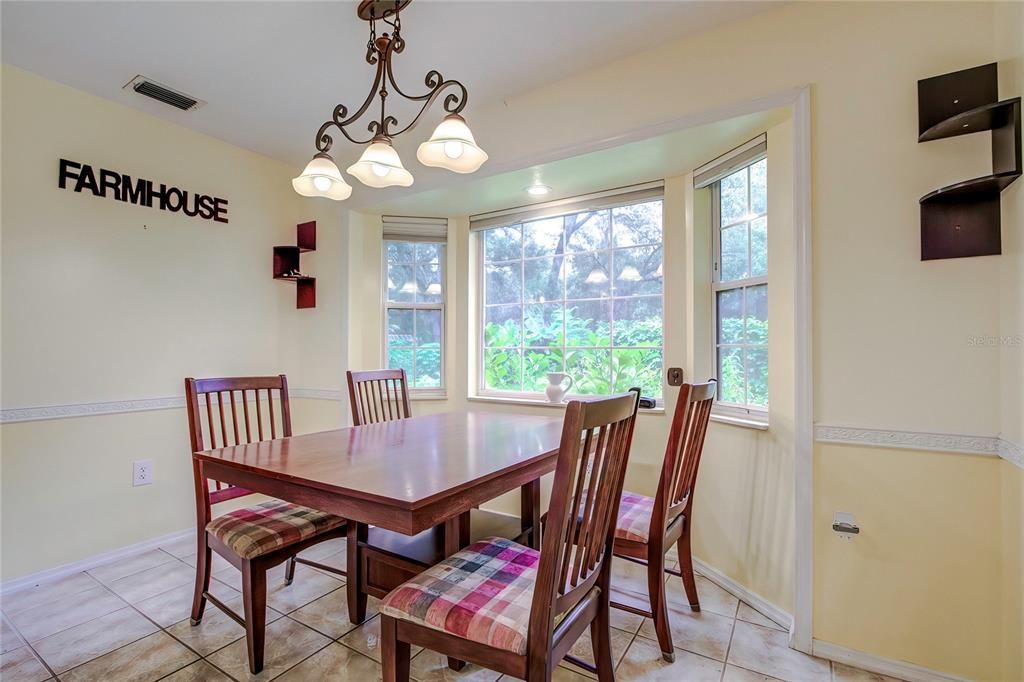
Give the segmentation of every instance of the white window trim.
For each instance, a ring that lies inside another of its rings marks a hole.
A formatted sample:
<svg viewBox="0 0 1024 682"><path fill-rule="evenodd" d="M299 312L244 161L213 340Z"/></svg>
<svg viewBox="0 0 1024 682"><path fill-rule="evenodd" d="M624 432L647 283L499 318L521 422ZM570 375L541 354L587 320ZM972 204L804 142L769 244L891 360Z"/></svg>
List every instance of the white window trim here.
<svg viewBox="0 0 1024 682"><path fill-rule="evenodd" d="M765 150L753 155L745 155L740 166L730 165L727 172L716 173L714 180L703 184L712 190L711 206L712 210L712 239L711 336L713 374L720 385L719 366L719 346L747 348L751 344L718 344L718 293L725 291L769 284L769 275L732 280L726 283L721 282L721 237L723 229L767 215L767 211L741 221L722 226L720 207L721 179L741 168L746 168L768 157ZM716 399L712 407L711 417L714 421L763 430L769 427L769 407L760 407L726 402ZM749 145L758 142L763 143L763 138L759 137L736 150L743 153ZM748 263L752 262L751 241L748 236Z"/></svg>
<svg viewBox="0 0 1024 682"><path fill-rule="evenodd" d="M645 185L598 193L550 203L543 206L558 209L553 212L546 209L527 213L519 210L501 211L471 218L482 220L471 224L471 231L480 232L501 227L510 227L541 219L574 214L591 210L610 210L616 207L657 200L664 202L664 183L657 182ZM477 289L481 294L478 302L476 378L475 392L467 397L471 400L476 398L489 401L536 405L540 403L548 404L544 392L503 391L487 388L483 357L488 349L483 341L486 316L485 281L486 277L485 240L482 234L477 247ZM664 330L665 304L663 279L661 294L646 294L621 298L660 298ZM651 412L664 411L665 375L664 366L661 377L662 395ZM662 220L662 240L659 244L647 243L622 248L658 246L662 248L662 258L664 264L664 214ZM540 256L508 261L495 261L494 264L521 263L549 257ZM659 347L612 346L597 350L634 349L653 350ZM570 392L565 395L564 400L585 399L592 396ZM611 253L617 249L610 244L607 249L580 253ZM573 299L573 303L600 300L614 301L615 296L604 299ZM664 339L661 348L663 366L665 348ZM609 255L610 267L614 271L613 256ZM494 220L497 217L507 218L507 222ZM564 297L565 283L563 281L563 304L567 301ZM529 347L520 345L517 349L524 350ZM520 277L525 278L525 266ZM574 350L588 348L573 346ZM525 300L521 305L525 313Z"/></svg>
<svg viewBox="0 0 1024 682"><path fill-rule="evenodd" d="M446 281L447 271L447 244L444 238L409 238L399 235L383 237L381 250L382 270L381 284L382 288L383 312L382 329L384 358L383 365L389 367L390 348L388 329L389 311L394 310L437 310L441 311L440 336L440 387L414 388L416 355L414 349L413 358L413 374L409 378L409 395L411 400L442 400L447 398L446 327L447 314L446 307L448 294ZM439 259L439 272L441 284L441 301L437 303L422 303L394 302L388 300L388 274L387 246L388 242L398 242L413 243L418 242L439 244L443 247ZM414 313L414 336L415 334L415 311Z"/></svg>

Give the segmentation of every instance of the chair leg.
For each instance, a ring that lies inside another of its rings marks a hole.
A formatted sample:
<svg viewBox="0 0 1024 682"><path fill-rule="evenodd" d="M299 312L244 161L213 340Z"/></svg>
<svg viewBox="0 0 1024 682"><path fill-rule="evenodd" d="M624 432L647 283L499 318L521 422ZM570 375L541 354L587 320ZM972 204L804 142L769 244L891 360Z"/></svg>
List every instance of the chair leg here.
<svg viewBox="0 0 1024 682"><path fill-rule="evenodd" d="M211 576L212 556L212 551L207 543L205 529L200 529L199 534L197 556L195 588L190 623L194 626L199 625L202 619L207 601L205 595L209 588Z"/></svg>
<svg viewBox="0 0 1024 682"><path fill-rule="evenodd" d="M699 596L697 591L692 561L689 524L688 521L677 543L677 551L679 559L681 577L691 610L698 613L700 609Z"/></svg>
<svg viewBox="0 0 1024 682"><path fill-rule="evenodd" d="M261 567L254 567L251 561L245 561L242 570L243 598L247 647L250 671L255 675L263 669L266 619L266 571Z"/></svg>
<svg viewBox="0 0 1024 682"><path fill-rule="evenodd" d="M397 634L397 623L395 619L385 615L380 615L380 628L383 682L408 682L410 678L410 644L399 640Z"/></svg>
<svg viewBox="0 0 1024 682"><path fill-rule="evenodd" d="M293 583L296 567L296 558L297 557L293 556L288 559L286 566L285 577L285 585L290 585Z"/></svg>
<svg viewBox="0 0 1024 682"><path fill-rule="evenodd" d="M591 623L591 636L595 663L597 668L598 680L602 682L614 682L614 664L612 655L610 635L610 606L607 591L603 589L598 604L597 615Z"/></svg>
<svg viewBox="0 0 1024 682"><path fill-rule="evenodd" d="M667 600L665 587L664 554L649 556L647 568L649 596L658 640L664 660L672 663L675 659L674 649L672 641L667 608Z"/></svg>

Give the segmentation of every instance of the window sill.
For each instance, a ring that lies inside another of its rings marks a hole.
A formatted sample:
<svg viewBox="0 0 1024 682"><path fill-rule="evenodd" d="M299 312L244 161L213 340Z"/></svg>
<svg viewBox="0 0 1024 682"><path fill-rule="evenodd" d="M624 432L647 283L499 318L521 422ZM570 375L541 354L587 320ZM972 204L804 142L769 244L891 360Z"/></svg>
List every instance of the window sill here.
<svg viewBox="0 0 1024 682"><path fill-rule="evenodd" d="M736 415L711 412L710 421L740 427L763 431L767 431L769 427L767 420L746 416L741 417Z"/></svg>
<svg viewBox="0 0 1024 682"><path fill-rule="evenodd" d="M444 391L424 391L418 392L412 389L409 394L410 401L439 401L448 399L447 393Z"/></svg>
<svg viewBox="0 0 1024 682"><path fill-rule="evenodd" d="M553 409L565 409L568 403L553 403L545 400L521 398L517 398L493 396L467 396L468 402L475 402L495 404L503 404L538 407ZM664 415L665 411L663 407L657 407L655 408L640 408L638 414Z"/></svg>

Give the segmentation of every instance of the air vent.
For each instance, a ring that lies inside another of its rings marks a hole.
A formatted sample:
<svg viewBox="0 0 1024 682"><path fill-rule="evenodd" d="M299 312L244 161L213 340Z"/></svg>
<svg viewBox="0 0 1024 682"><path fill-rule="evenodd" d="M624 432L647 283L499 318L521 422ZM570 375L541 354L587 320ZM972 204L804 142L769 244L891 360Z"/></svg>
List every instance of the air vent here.
<svg viewBox="0 0 1024 682"><path fill-rule="evenodd" d="M139 74L125 85L124 89L132 89L137 93L184 111L189 111L204 106L204 102Z"/></svg>

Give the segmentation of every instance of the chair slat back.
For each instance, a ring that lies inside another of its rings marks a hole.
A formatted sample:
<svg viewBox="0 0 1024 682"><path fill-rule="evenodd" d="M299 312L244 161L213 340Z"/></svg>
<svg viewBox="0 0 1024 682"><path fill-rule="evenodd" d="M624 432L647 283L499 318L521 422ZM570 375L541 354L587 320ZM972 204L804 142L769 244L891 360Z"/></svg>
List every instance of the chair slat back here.
<svg viewBox="0 0 1024 682"><path fill-rule="evenodd" d="M292 435L290 408L286 375L263 377L250 377L185 379L185 391L190 433L190 446L192 452L254 442ZM194 459L197 501L206 507L208 518L210 505L250 494L248 490L216 481L215 489L210 490L209 483ZM275 411L275 392L279 406Z"/></svg>
<svg viewBox="0 0 1024 682"><path fill-rule="evenodd" d="M407 418L412 416L405 369L383 369L385 370L347 371L347 377L352 418L355 426Z"/></svg>
<svg viewBox="0 0 1024 682"><path fill-rule="evenodd" d="M671 426L662 470L656 495L655 512L652 518L652 524L660 524L662 528L683 512L689 512L692 502L694 489L717 383L713 380L700 384L683 384L680 389ZM658 531L652 528L652 536Z"/></svg>
<svg viewBox="0 0 1024 682"><path fill-rule="evenodd" d="M639 398L638 391L623 395L589 402L571 401L567 407L552 490L547 526L544 534L530 623L530 637L544 640L553 626L553 617L572 608L586 595L603 571L609 570L615 525L633 433Z"/></svg>

